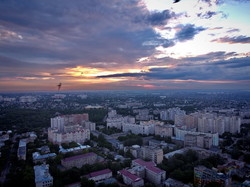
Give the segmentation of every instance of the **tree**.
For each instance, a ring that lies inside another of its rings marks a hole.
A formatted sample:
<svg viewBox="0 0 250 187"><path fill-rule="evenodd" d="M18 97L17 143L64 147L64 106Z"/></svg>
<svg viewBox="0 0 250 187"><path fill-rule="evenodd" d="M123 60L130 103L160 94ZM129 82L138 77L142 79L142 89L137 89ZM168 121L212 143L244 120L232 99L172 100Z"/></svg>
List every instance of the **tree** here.
<svg viewBox="0 0 250 187"><path fill-rule="evenodd" d="M207 184L206 183L205 187L222 187L223 185L217 182L211 182Z"/></svg>
<svg viewBox="0 0 250 187"><path fill-rule="evenodd" d="M81 182L81 186L84 187L95 187L95 182L93 180L89 180L85 177L82 177Z"/></svg>

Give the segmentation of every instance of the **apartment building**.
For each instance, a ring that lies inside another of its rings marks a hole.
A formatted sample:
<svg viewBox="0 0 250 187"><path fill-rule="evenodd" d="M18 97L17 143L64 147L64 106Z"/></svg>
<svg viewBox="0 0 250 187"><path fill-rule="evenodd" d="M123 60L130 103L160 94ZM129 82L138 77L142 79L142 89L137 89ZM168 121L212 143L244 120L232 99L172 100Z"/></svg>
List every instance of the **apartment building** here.
<svg viewBox="0 0 250 187"><path fill-rule="evenodd" d="M84 143L85 141L90 139L90 131L96 130L95 129L95 123L88 121L88 114L82 114L64 115L53 118L51 118L51 126L48 130L48 140L53 143L55 144L68 143L74 141L78 143Z"/></svg>
<svg viewBox="0 0 250 187"><path fill-rule="evenodd" d="M169 124L165 125L156 125L155 128L155 135L158 135L162 137L172 137L174 133L174 126Z"/></svg>

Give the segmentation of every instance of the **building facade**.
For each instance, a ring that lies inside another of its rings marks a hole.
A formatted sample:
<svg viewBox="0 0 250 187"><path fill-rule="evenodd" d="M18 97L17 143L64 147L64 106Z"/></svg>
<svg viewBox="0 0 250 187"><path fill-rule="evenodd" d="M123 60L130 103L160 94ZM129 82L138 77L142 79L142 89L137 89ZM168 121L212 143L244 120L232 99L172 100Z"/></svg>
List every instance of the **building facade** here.
<svg viewBox="0 0 250 187"><path fill-rule="evenodd" d="M155 128L155 135L158 135L162 137L172 137L174 132L174 126L169 124L167 125L156 125Z"/></svg>
<svg viewBox="0 0 250 187"><path fill-rule="evenodd" d="M155 124L130 124L126 123L128 124L123 124L122 127L123 132L128 132L130 131L135 134L140 134L147 135L154 134L155 130Z"/></svg>
<svg viewBox="0 0 250 187"><path fill-rule="evenodd" d="M211 148L213 144L212 143L212 138L211 136L207 136L204 134L185 134L184 141L185 148L186 147L197 147L209 149Z"/></svg>
<svg viewBox="0 0 250 187"><path fill-rule="evenodd" d="M186 130L182 128L176 127L175 128L175 139L178 140L185 141L185 136L186 134L193 135L197 135L195 136L201 135L205 135L207 137L211 137L212 139L212 145L214 146L218 146L219 144L219 137L218 133L207 133L192 131Z"/></svg>

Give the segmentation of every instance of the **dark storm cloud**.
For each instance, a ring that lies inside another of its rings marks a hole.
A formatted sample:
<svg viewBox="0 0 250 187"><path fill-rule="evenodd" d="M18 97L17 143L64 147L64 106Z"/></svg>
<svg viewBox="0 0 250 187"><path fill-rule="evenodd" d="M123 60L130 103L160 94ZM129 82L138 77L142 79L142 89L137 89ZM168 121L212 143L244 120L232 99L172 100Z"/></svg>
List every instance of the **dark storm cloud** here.
<svg viewBox="0 0 250 187"><path fill-rule="evenodd" d="M191 24L187 24L185 25L179 25L175 28L177 29L178 29L178 30L175 35L175 38L180 41L182 42L183 41L190 40L194 38L194 36L204 30L206 29L202 27L196 27L195 25Z"/></svg>
<svg viewBox="0 0 250 187"><path fill-rule="evenodd" d="M60 70L60 69L73 67L75 65L69 64L63 64L65 63L57 64L54 63L46 64L32 63L19 60L3 56L0 56L0 72L1 74L5 72L16 72L14 71L21 73L32 72L37 72L42 71L47 72Z"/></svg>
<svg viewBox="0 0 250 187"><path fill-rule="evenodd" d="M114 0L75 0L74 2L65 0L55 0L51 1L47 0L35 0L31 1L25 0L21 1L15 0L0 0L0 33L4 33L4 40L0 40L0 55L8 57L13 57L17 59L37 63L44 63L40 61L43 57L45 63L57 61L77 61L81 66L93 65L93 62L106 62L113 61L118 62L117 66L134 63L138 58L152 54L157 46L147 45L142 45L146 42L153 41L159 45L164 45L164 47L169 47L174 45L174 43L162 38L154 32L152 26L156 26L164 24L175 15L169 11L149 13L139 0L126 1ZM139 23L135 18L140 18ZM12 38L12 43L10 40L10 35Z"/></svg>
<svg viewBox="0 0 250 187"><path fill-rule="evenodd" d="M244 68L250 66L250 57L243 58L238 58L227 60L221 60L216 62L196 63L180 64L175 67L171 68L151 68L148 72L136 73L132 73L116 74L104 76L100 76L100 78L117 77L143 77L146 79L153 79L166 80L173 79L190 80L188 79L195 80L212 80L225 81L246 80L250 80L250 68Z"/></svg>
<svg viewBox="0 0 250 187"><path fill-rule="evenodd" d="M243 58L235 58L225 61L218 61L217 64L219 65L223 65L227 68L239 68L246 67L250 67L250 57L247 57Z"/></svg>
<svg viewBox="0 0 250 187"><path fill-rule="evenodd" d="M212 42L225 43L233 44L235 43L246 44L250 43L250 37L244 36L240 35L242 36L228 37L228 36L213 40L212 41Z"/></svg>

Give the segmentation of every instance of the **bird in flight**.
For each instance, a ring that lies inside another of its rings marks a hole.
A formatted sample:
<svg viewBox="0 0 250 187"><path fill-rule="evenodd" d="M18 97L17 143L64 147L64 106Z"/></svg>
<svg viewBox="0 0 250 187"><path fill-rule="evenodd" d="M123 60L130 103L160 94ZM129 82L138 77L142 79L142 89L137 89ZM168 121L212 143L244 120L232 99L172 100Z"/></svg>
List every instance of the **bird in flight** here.
<svg viewBox="0 0 250 187"><path fill-rule="evenodd" d="M62 83L60 83L56 86L58 86L58 91L59 91L62 85Z"/></svg>
<svg viewBox="0 0 250 187"><path fill-rule="evenodd" d="M174 0L173 4L174 3L177 3L181 1L179 0Z"/></svg>

